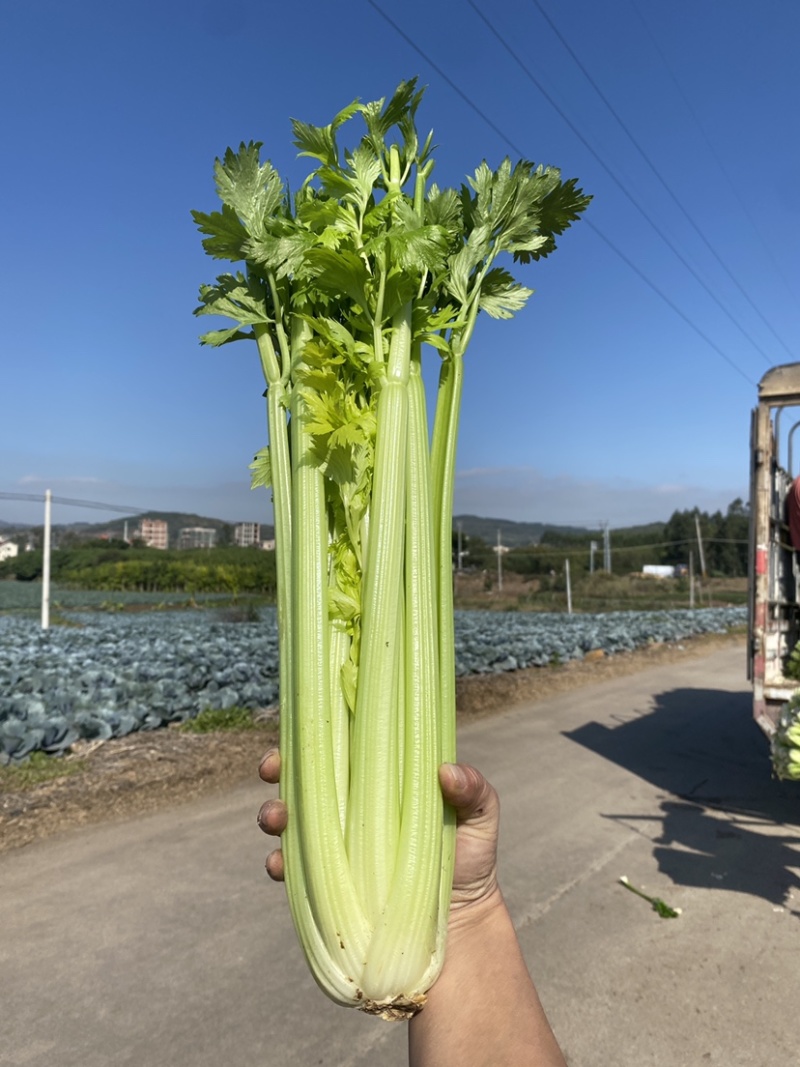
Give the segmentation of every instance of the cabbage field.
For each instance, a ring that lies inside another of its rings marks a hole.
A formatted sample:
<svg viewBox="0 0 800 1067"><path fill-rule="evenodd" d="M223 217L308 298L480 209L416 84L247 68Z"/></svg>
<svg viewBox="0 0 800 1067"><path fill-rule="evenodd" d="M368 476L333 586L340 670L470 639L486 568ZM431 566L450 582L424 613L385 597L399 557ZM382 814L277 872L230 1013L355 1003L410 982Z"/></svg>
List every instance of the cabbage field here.
<svg viewBox="0 0 800 1067"><path fill-rule="evenodd" d="M198 594L192 598L185 592L117 591L62 588L54 584L51 589L51 612L56 613L63 610L120 610L129 606L157 608L184 605L191 600L197 603L212 603L216 600L230 600L230 594ZM17 612L24 611L39 614L41 607L42 585L38 582L0 581L0 612L12 611Z"/></svg>
<svg viewBox="0 0 800 1067"><path fill-rule="evenodd" d="M0 615L0 763L18 762L35 750L61 754L78 739L117 737L191 718L206 708L266 708L278 701L278 643L274 608L263 608L257 622L226 621L223 614L209 610L190 612L164 611L139 614L69 613L68 623L42 632L35 619L19 614ZM598 648L611 655L651 643L677 641L694 635L722 632L747 620L745 608L710 609L577 615L476 611L456 612L456 661L459 675L500 672L579 659Z"/></svg>

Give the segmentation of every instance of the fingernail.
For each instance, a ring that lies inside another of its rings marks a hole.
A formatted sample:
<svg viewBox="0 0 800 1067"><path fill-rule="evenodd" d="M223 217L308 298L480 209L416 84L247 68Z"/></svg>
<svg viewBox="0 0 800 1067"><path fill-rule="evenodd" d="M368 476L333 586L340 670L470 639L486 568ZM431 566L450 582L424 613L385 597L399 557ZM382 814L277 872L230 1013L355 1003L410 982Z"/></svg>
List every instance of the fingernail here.
<svg viewBox="0 0 800 1067"><path fill-rule="evenodd" d="M464 770L458 764L450 763L446 763L442 765L447 771L450 777L453 788L459 790L463 790L467 784L467 776Z"/></svg>

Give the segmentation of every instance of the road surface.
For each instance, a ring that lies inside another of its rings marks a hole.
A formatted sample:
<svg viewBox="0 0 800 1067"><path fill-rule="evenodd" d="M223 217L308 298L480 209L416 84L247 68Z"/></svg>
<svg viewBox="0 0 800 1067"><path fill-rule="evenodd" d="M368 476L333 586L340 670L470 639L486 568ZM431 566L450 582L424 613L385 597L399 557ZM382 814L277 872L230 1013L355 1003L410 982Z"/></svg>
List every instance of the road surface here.
<svg viewBox="0 0 800 1067"><path fill-rule="evenodd" d="M751 721L741 648L730 649L603 683L468 725L460 735L460 757L481 767L498 787L502 801L501 880L532 972L571 1067L706 1067L766 1067L797 1062L796 1008L800 946L800 786L772 782L766 744ZM89 828L0 856L0 1063L14 1067L282 1067L403 1067L406 1029L330 1004L311 981L296 944L282 892L262 871L268 842L256 827L255 812L272 789L256 781L227 795L126 823ZM621 875L683 911L679 919L664 919L617 882Z"/></svg>

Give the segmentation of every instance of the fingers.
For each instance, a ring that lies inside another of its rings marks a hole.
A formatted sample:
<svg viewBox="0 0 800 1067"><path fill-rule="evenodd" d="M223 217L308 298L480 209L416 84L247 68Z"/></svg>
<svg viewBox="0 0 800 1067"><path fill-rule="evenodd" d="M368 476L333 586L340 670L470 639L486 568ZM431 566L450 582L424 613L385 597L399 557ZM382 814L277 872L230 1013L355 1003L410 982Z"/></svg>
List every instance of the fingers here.
<svg viewBox="0 0 800 1067"><path fill-rule="evenodd" d="M280 799L270 799L261 806L257 818L258 825L263 832L277 837L285 830L287 822L287 810L285 805ZM264 755L259 766L259 775L263 781L273 784L278 783L280 778L280 750L272 748ZM284 881L284 868L282 852L279 848L268 854L265 865L267 873L274 881Z"/></svg>
<svg viewBox="0 0 800 1067"><path fill-rule="evenodd" d="M438 769L443 798L456 809L458 823L496 823L499 818L499 801L496 791L482 774L475 768L467 764L453 764L445 763Z"/></svg>
<svg viewBox="0 0 800 1067"><path fill-rule="evenodd" d="M457 820L456 846L450 918L451 923L470 921L464 916L477 915L486 902L496 897L497 889L496 863L499 820L499 801L495 790L479 771L467 764L445 764L440 767L439 775L443 798L455 808Z"/></svg>
<svg viewBox="0 0 800 1067"><path fill-rule="evenodd" d="M284 871L283 858L281 850L275 850L268 854L265 865L268 875L275 881L284 881Z"/></svg>
<svg viewBox="0 0 800 1067"><path fill-rule="evenodd" d="M496 791L482 774L470 764L447 764L440 766L439 779L444 800L455 808L460 828L454 882L454 902L469 903L486 894L486 887L494 883L494 871L497 830L499 819L499 802ZM280 836L287 826L287 809L284 802L276 798L265 802L259 811L257 819L260 829L269 835ZM263 781L275 784L280 780L280 757L278 749L271 749L264 756L259 767L259 774ZM283 855L279 848L268 854L265 870L274 881L284 881Z"/></svg>
<svg viewBox="0 0 800 1067"><path fill-rule="evenodd" d="M278 783L280 778L280 754L278 748L274 748L267 751L261 761L259 768L259 775L263 781L273 784Z"/></svg>
<svg viewBox="0 0 800 1067"><path fill-rule="evenodd" d="M271 799L263 803L258 813L257 822L262 831L273 836L279 836L285 829L287 822L287 812L286 805L280 799Z"/></svg>
<svg viewBox="0 0 800 1067"><path fill-rule="evenodd" d="M285 804L281 801L276 799L265 802L259 811L257 819L259 826L263 832L275 836L280 835L286 827L287 821L287 810ZM278 849L268 854L265 865L267 873L274 881L284 881L284 868L282 851Z"/></svg>

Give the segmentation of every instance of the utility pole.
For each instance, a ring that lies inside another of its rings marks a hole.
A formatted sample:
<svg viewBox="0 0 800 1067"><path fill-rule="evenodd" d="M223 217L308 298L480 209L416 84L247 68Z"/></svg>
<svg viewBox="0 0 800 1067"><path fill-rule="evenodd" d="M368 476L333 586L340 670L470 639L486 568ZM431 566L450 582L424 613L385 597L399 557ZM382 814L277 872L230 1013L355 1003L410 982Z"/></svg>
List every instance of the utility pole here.
<svg viewBox="0 0 800 1067"><path fill-rule="evenodd" d="M41 625L43 630L49 629L50 615L49 611L50 591L50 565L51 543L51 489L45 491L44 527L43 546L42 598L41 607Z"/></svg>
<svg viewBox="0 0 800 1067"><path fill-rule="evenodd" d="M457 571L461 573L462 567L462 523L460 520L457 525Z"/></svg>
<svg viewBox="0 0 800 1067"><path fill-rule="evenodd" d="M610 533L609 524L607 520L602 524L603 534L604 556L604 570L611 574L611 556Z"/></svg>
<svg viewBox="0 0 800 1067"><path fill-rule="evenodd" d="M570 616L572 613L572 598L571 591L570 568L570 564L569 559L565 559L565 574L567 598L567 611Z"/></svg>
<svg viewBox="0 0 800 1067"><path fill-rule="evenodd" d="M704 580L707 578L702 538L701 533L699 517L699 514L696 510L695 515L695 519L696 531L699 553L701 574Z"/></svg>
<svg viewBox="0 0 800 1067"><path fill-rule="evenodd" d="M502 565L502 557L501 532L498 527L497 536L497 555L498 577L498 591L502 591L503 586Z"/></svg>
<svg viewBox="0 0 800 1067"><path fill-rule="evenodd" d="M694 609L695 605L694 588L694 575L693 552L691 549L689 555L689 584L690 596L689 605L690 609Z"/></svg>
<svg viewBox="0 0 800 1067"><path fill-rule="evenodd" d="M590 574L594 574L594 561L595 553L598 547L597 541L592 540L590 543Z"/></svg>

